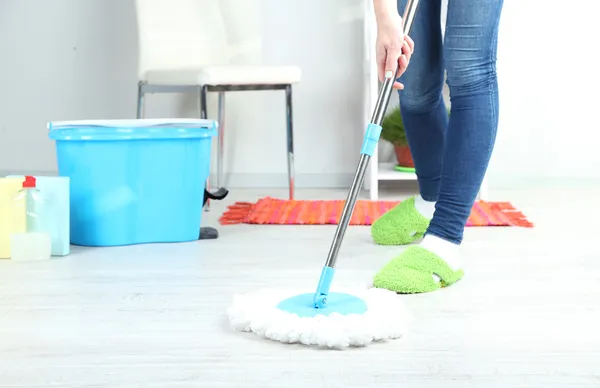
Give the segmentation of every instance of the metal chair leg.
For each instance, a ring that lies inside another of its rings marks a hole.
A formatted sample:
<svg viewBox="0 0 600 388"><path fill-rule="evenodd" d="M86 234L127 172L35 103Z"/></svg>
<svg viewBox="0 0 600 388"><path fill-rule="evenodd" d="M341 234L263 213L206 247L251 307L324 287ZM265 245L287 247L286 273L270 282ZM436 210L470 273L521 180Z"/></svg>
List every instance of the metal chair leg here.
<svg viewBox="0 0 600 388"><path fill-rule="evenodd" d="M287 135L287 159L288 169L289 191L289 199L294 200L295 178L294 153L293 130L292 100L292 89L291 85L287 85L285 90L286 94L286 113Z"/></svg>
<svg viewBox="0 0 600 388"><path fill-rule="evenodd" d="M218 113L219 129L218 138L217 161L217 188L219 189L225 186L224 181L223 173L224 163L224 147L225 125L225 92L221 91L218 94Z"/></svg>
<svg viewBox="0 0 600 388"><path fill-rule="evenodd" d="M200 116L201 119L208 119L207 108L208 86L204 85L198 87L199 106ZM210 177L207 177L205 184L206 190L210 190ZM210 211L210 200L207 200L204 208L206 212Z"/></svg>
<svg viewBox="0 0 600 388"><path fill-rule="evenodd" d="M136 118L139 119L143 118L144 114L145 102L143 86L144 86L144 83L140 82L138 84L138 94L137 107L137 111Z"/></svg>

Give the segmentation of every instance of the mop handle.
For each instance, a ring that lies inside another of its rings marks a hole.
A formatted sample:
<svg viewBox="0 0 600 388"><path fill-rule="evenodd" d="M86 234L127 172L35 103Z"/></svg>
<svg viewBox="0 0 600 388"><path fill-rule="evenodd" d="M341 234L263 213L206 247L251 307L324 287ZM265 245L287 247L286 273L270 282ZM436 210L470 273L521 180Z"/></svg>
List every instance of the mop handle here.
<svg viewBox="0 0 600 388"><path fill-rule="evenodd" d="M335 270L335 266L344 236L354 210L358 195L362 186L370 159L376 149L382 129L381 125L393 90L393 85L397 77L398 69L394 72L388 71L382 83L379 94L371 120L365 132L359 163L338 224L319 282L314 298L314 304L316 308L324 308L326 303ZM413 22L419 0L408 0L402 20L404 34L409 35Z"/></svg>

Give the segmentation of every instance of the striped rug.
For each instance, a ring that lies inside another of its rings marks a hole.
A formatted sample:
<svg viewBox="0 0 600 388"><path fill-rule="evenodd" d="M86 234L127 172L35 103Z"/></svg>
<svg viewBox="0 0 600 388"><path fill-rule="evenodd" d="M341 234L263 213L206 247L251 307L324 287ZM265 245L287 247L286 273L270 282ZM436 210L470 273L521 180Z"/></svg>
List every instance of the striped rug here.
<svg viewBox="0 0 600 388"><path fill-rule="evenodd" d="M287 200L265 197L255 203L239 202L229 206L220 219L220 224L238 224L242 223L251 224L296 225L330 225L339 223L345 200ZM467 227L496 226L510 226L533 227L524 214L517 210L508 202L495 202L477 201L474 205L470 216L467 222ZM379 217L387 211L397 205L400 201L380 201L358 200L349 225L370 225Z"/></svg>

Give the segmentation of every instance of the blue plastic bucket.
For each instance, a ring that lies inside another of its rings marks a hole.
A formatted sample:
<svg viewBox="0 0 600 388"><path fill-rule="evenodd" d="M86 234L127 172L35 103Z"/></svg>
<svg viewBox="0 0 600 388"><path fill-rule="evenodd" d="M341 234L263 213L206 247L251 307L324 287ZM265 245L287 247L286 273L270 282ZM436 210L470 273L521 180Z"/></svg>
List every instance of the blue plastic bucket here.
<svg viewBox="0 0 600 388"><path fill-rule="evenodd" d="M210 169L212 137L217 134L217 123L209 120L177 119L159 120L144 119L140 120L110 120L55 122L48 125L49 137L56 142L59 175L69 177L71 181L70 214L71 244L87 246L114 246L147 243L182 242L197 240L201 223L204 188Z"/></svg>

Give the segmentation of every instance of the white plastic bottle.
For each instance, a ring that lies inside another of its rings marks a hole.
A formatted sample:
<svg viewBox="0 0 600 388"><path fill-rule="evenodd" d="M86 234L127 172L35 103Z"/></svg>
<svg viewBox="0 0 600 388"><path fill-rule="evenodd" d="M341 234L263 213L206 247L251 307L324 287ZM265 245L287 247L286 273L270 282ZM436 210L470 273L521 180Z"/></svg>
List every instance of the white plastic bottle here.
<svg viewBox="0 0 600 388"><path fill-rule="evenodd" d="M24 206L26 214L26 233L11 234L11 260L18 261L36 261L49 260L51 256L51 238L50 234L43 230L43 221L38 216L43 213L42 209L44 202L42 194L36 187L36 181L35 177L27 176L24 181L22 187L15 199L15 206Z"/></svg>

